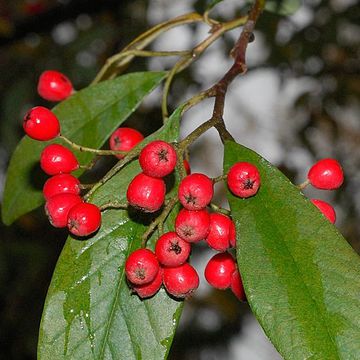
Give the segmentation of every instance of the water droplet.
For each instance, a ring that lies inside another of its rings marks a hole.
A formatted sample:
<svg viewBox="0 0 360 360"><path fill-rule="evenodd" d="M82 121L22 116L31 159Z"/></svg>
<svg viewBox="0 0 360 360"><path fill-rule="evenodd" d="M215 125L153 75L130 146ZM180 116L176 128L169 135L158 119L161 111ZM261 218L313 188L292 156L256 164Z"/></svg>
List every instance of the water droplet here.
<svg viewBox="0 0 360 360"><path fill-rule="evenodd" d="M74 313L74 309L70 309L69 313L70 311L70 313Z"/></svg>
<svg viewBox="0 0 360 360"><path fill-rule="evenodd" d="M84 323L82 319L82 317L79 317L80 325L80 327L83 331L84 329Z"/></svg>

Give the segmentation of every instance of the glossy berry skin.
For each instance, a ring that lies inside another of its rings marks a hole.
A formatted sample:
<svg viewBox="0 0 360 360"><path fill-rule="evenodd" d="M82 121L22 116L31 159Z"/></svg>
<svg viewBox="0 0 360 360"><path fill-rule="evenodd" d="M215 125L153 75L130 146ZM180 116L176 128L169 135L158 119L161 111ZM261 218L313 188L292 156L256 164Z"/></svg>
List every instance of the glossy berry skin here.
<svg viewBox="0 0 360 360"><path fill-rule="evenodd" d="M311 185L319 189L331 190L339 188L342 184L344 180L344 176L342 168L340 164L336 159L327 158L320 160L311 167L308 173L308 179Z"/></svg>
<svg viewBox="0 0 360 360"><path fill-rule="evenodd" d="M230 218L224 214L218 213L210 213L210 223L209 232L206 238L207 244L212 248L218 251L225 252L230 246L230 227L232 222Z"/></svg>
<svg viewBox="0 0 360 360"><path fill-rule="evenodd" d="M151 213L156 211L160 209L165 199L166 188L165 183L163 179L155 178L146 175L141 173L134 177L134 179L130 183L127 190L127 197L128 203L132 206L141 210L142 211Z"/></svg>
<svg viewBox="0 0 360 360"><path fill-rule="evenodd" d="M72 151L65 147L61 145L57 144L50 144L44 148L41 154L40 161L40 165L43 171L49 175L54 175L64 173L69 173L79 168L79 164L75 156Z"/></svg>
<svg viewBox="0 0 360 360"><path fill-rule="evenodd" d="M185 177L181 182L179 186L178 193L178 197L180 202L186 209L191 210L200 210L206 207L210 203L213 196L213 181L205 175L200 173L195 173Z"/></svg>
<svg viewBox="0 0 360 360"><path fill-rule="evenodd" d="M159 271L160 266L157 259L155 255L151 250L147 249L138 249L131 253L127 259L125 263L125 273L129 281L134 284L137 285L149 284L151 282L155 279Z"/></svg>
<svg viewBox="0 0 360 360"><path fill-rule="evenodd" d="M174 147L170 144L165 141L157 140L150 143L143 148L140 153L139 158L139 162L144 174L150 176L159 178L164 177L169 174L173 171L176 165L177 160L177 156Z"/></svg>
<svg viewBox="0 0 360 360"><path fill-rule="evenodd" d="M189 175L191 174L191 168L189 162L185 159L184 158L183 163L185 170L186 174Z"/></svg>
<svg viewBox="0 0 360 360"><path fill-rule="evenodd" d="M256 166L250 163L246 162L238 162L233 165L230 169L228 173L227 179L227 183L230 190L234 195L243 198L247 198L255 195L259 189L261 181L260 178L260 174Z"/></svg>
<svg viewBox="0 0 360 360"><path fill-rule="evenodd" d="M312 199L311 201L323 214L330 222L334 224L336 220L336 213L333 207L328 203L322 200L316 199Z"/></svg>
<svg viewBox="0 0 360 360"><path fill-rule="evenodd" d="M186 262L190 254L191 249L191 245L187 242L182 239L174 232L169 232L164 234L157 240L155 248L155 254L159 262L162 266L173 267L179 266Z"/></svg>
<svg viewBox="0 0 360 360"><path fill-rule="evenodd" d="M132 149L140 142L144 139L144 136L138 131L134 129L126 127L122 127L114 131L111 136L109 141L110 149L116 151L129 151ZM117 154L116 157L122 159L125 155L121 154Z"/></svg>
<svg viewBox="0 0 360 360"><path fill-rule="evenodd" d="M143 299L145 298L149 298L155 295L160 289L162 285L163 279L163 269L160 267L158 272L154 280L153 280L149 283L141 285L130 284L131 288L132 288L133 292L137 293L138 296Z"/></svg>
<svg viewBox="0 0 360 360"><path fill-rule="evenodd" d="M246 297L245 292L243 286L242 280L240 274L238 270L235 270L232 275L231 278L231 280L230 287L235 296L241 301L246 301Z"/></svg>
<svg viewBox="0 0 360 360"><path fill-rule="evenodd" d="M78 236L87 236L97 231L101 224L101 214L100 210L96 205L89 203L82 202L78 204L71 208L68 214L67 226L69 230L73 235Z"/></svg>
<svg viewBox="0 0 360 360"><path fill-rule="evenodd" d="M234 223L231 219L231 221L229 229L229 238L230 246L232 247L236 247L236 228Z"/></svg>
<svg viewBox="0 0 360 360"><path fill-rule="evenodd" d="M206 209L195 211L188 210L183 208L178 214L175 221L175 231L180 237L188 242L192 243L200 241L204 239L207 235L209 231L210 222L210 218L209 214Z"/></svg>
<svg viewBox="0 0 360 360"><path fill-rule="evenodd" d="M67 226L68 214L71 208L78 204L82 202L82 200L80 196L73 194L66 193L62 194L55 195L48 200L45 205L45 211L48 217L50 222L53 226L58 228L62 228Z"/></svg>
<svg viewBox="0 0 360 360"><path fill-rule="evenodd" d="M71 193L76 195L80 195L80 181L74 176L70 174L59 174L49 178L45 183L43 187L43 194L46 200L50 199L52 196L63 193Z"/></svg>
<svg viewBox="0 0 360 360"><path fill-rule="evenodd" d="M163 277L163 282L165 287L169 294L173 295L174 297L181 298L189 297L199 286L199 277L195 269L188 263L184 263L184 264L177 267L164 268Z"/></svg>
<svg viewBox="0 0 360 360"><path fill-rule="evenodd" d="M39 78L38 85L37 89L40 96L45 99L51 101L61 101L67 98L71 95L73 91L73 87L71 81L63 74L57 71L53 70L47 70L42 73Z"/></svg>
<svg viewBox="0 0 360 360"><path fill-rule="evenodd" d="M53 112L46 108L41 106L37 106L29 110L24 117L23 124L23 128L26 134L33 139L41 141L46 141L56 138L60 133L60 125L59 121Z"/></svg>
<svg viewBox="0 0 360 360"><path fill-rule="evenodd" d="M231 283L231 277L233 273L236 269L236 264L234 258L229 253L225 252L224 253L220 253L213 256L209 261L205 268L205 277L209 284L213 286L214 288L223 290L229 288Z"/></svg>

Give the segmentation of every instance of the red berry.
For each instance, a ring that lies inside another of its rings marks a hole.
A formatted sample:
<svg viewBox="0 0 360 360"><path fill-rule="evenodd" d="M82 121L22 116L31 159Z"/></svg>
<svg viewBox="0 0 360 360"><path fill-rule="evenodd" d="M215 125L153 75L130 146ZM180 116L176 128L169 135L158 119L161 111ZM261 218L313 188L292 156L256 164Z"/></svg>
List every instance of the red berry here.
<svg viewBox="0 0 360 360"><path fill-rule="evenodd" d="M230 246L232 247L236 247L236 228L234 222L231 220L229 231L229 236Z"/></svg>
<svg viewBox="0 0 360 360"><path fill-rule="evenodd" d="M215 255L211 258L206 266L205 271L205 277L209 284L218 289L226 289L230 287L231 281L231 277L233 273L236 269L236 264L234 258L229 253L225 252L226 253L220 253Z"/></svg>
<svg viewBox="0 0 360 360"><path fill-rule="evenodd" d="M313 186L319 189L331 190L339 188L342 184L344 180L344 176L342 168L339 162L335 159L327 158L328 159L323 159L314 164L310 169L308 173L308 179Z"/></svg>
<svg viewBox="0 0 360 360"><path fill-rule="evenodd" d="M163 280L163 269L160 267L158 272L154 280L153 280L149 283L141 285L130 284L131 287L134 292L141 298L147 298L151 297L157 293L161 287Z"/></svg>
<svg viewBox="0 0 360 360"><path fill-rule="evenodd" d="M43 189L43 194L46 201L50 198L55 195L63 193L70 193L78 195L80 192L80 182L77 178L72 175L68 174L60 174L50 177L45 183Z"/></svg>
<svg viewBox="0 0 360 360"><path fill-rule="evenodd" d="M41 154L40 161L40 165L43 171L49 175L54 175L62 173L69 173L79 168L79 164L74 154L67 148L61 145L57 144L50 144L44 148Z"/></svg>
<svg viewBox="0 0 360 360"><path fill-rule="evenodd" d="M125 272L128 280L132 283L138 285L147 284L153 281L158 273L160 267L157 259L155 255L151 250L147 249L138 249L131 253L127 259L125 263Z"/></svg>
<svg viewBox="0 0 360 360"><path fill-rule="evenodd" d="M204 239L207 235L209 231L210 217L206 209L195 211L188 210L186 209L182 209L177 216L175 222L175 231L180 237L188 242L197 242Z"/></svg>
<svg viewBox="0 0 360 360"><path fill-rule="evenodd" d="M101 214L100 210L96 205L89 203L84 203L84 202L76 205L69 210L68 216L67 227L71 233L77 236L87 236L97 231L101 224Z"/></svg>
<svg viewBox="0 0 360 360"><path fill-rule="evenodd" d="M155 248L155 254L158 260L163 266L174 267L181 265L186 262L189 256L191 249L191 245L187 242L182 239L174 232L168 232L163 235L157 240Z"/></svg>
<svg viewBox="0 0 360 360"><path fill-rule="evenodd" d="M232 222L229 217L220 213L210 213L210 225L209 232L206 238L207 244L212 248L218 251L226 251L230 246L230 227Z"/></svg>
<svg viewBox="0 0 360 360"><path fill-rule="evenodd" d="M189 210L199 210L204 208L210 203L213 196L213 181L205 175L199 173L195 173L185 177L181 182L179 186L178 193L179 200L184 207Z"/></svg>
<svg viewBox="0 0 360 360"><path fill-rule="evenodd" d="M198 288L199 282L199 278L197 272L189 263L185 263L177 267L164 268L163 277L163 282L165 287L169 294L179 298L184 298L189 296Z"/></svg>
<svg viewBox="0 0 360 360"><path fill-rule="evenodd" d="M240 274L238 270L235 270L232 275L231 278L231 282L230 286L232 291L237 298L242 301L246 301L246 297L242 282Z"/></svg>
<svg viewBox="0 0 360 360"><path fill-rule="evenodd" d="M238 162L233 165L230 169L228 173L227 180L228 186L231 192L236 196L243 198L247 198L252 196L256 194L260 186L260 174L256 166L250 163L246 162Z"/></svg>
<svg viewBox="0 0 360 360"><path fill-rule="evenodd" d="M73 87L71 81L63 74L57 71L51 70L47 70L42 73L39 78L38 87L37 87L39 95L43 98L50 101L61 101L65 99L71 95L73 91Z"/></svg>
<svg viewBox="0 0 360 360"><path fill-rule="evenodd" d="M142 169L145 174L149 176L160 178L165 176L171 173L174 169L176 165L177 160L177 156L175 150L172 145L164 141L159 140L151 142L142 149L139 156L139 162Z"/></svg>
<svg viewBox="0 0 360 360"><path fill-rule="evenodd" d="M61 194L55 195L48 200L45 205L45 211L48 217L51 224L55 227L61 228L67 225L68 214L71 208L76 205L82 202L81 197L77 195L69 193L64 193L66 194Z"/></svg>
<svg viewBox="0 0 360 360"><path fill-rule="evenodd" d="M124 128L119 128L113 132L110 138L109 144L111 150L118 151L129 151L133 148L140 142L145 138L140 132L136 130L131 128L123 127ZM115 156L121 160L125 155L119 154Z"/></svg>
<svg viewBox="0 0 360 360"><path fill-rule="evenodd" d="M29 110L24 117L23 123L23 127L26 134L33 139L41 141L45 141L50 140L56 137L60 134L60 124L57 118L53 112L46 108L41 106L37 106Z"/></svg>
<svg viewBox="0 0 360 360"><path fill-rule="evenodd" d="M191 174L191 170L189 162L185 159L184 158L183 163L185 170L186 174L189 175Z"/></svg>
<svg viewBox="0 0 360 360"><path fill-rule="evenodd" d="M312 199L311 201L323 214L330 222L334 224L336 220L336 213L333 207L328 203L324 201L317 199Z"/></svg>
<svg viewBox="0 0 360 360"><path fill-rule="evenodd" d="M141 173L134 177L134 179L130 183L127 190L127 199L130 205L141 210L145 212L154 212L160 209L165 199L166 188L165 183L163 179L155 178L146 175Z"/></svg>

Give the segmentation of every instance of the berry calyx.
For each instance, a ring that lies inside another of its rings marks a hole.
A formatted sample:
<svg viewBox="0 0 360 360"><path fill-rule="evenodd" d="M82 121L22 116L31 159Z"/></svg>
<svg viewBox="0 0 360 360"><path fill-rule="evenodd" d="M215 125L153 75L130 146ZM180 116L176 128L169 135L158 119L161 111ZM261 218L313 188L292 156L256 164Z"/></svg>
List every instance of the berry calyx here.
<svg viewBox="0 0 360 360"><path fill-rule="evenodd" d="M243 198L247 198L255 195L260 187L260 174L256 166L250 163L246 162L236 162L230 169L227 176L227 183L230 190L234 195Z"/></svg>
<svg viewBox="0 0 360 360"><path fill-rule="evenodd" d="M139 131L131 128L123 127L114 131L111 136L109 141L110 149L116 151L129 151L133 148L140 142L145 138ZM121 159L125 156L122 154L117 154L116 157Z"/></svg>
<svg viewBox="0 0 360 360"><path fill-rule="evenodd" d="M151 250L147 249L138 249L131 253L127 259L125 263L125 273L129 281L134 284L138 285L147 284L154 280L159 271L160 266L157 259L155 255Z"/></svg>
<svg viewBox="0 0 360 360"><path fill-rule="evenodd" d="M204 239L207 235L209 231L210 217L206 209L195 211L188 210L183 208L178 214L175 221L175 230L178 235L183 239L191 243L200 241Z"/></svg>
<svg viewBox="0 0 360 360"><path fill-rule="evenodd" d="M166 188L164 180L159 178L154 178L141 173L134 177L134 179L130 183L127 190L127 199L130 205L141 210L145 212L154 212L160 209L165 199Z"/></svg>
<svg viewBox="0 0 360 360"><path fill-rule="evenodd" d="M39 78L37 89L40 96L45 99L51 101L61 101L67 98L71 95L73 91L73 87L71 82L65 75L60 72L53 70L47 70L42 73Z"/></svg>
<svg viewBox="0 0 360 360"><path fill-rule="evenodd" d="M319 189L331 190L339 188L342 184L344 180L344 176L342 168L340 164L336 159L327 158L320 160L311 167L308 173L308 179L311 185Z"/></svg>
<svg viewBox="0 0 360 360"><path fill-rule="evenodd" d="M232 275L231 278L231 280L230 287L235 296L241 301L246 301L246 297L245 292L243 286L242 280L240 274L238 270L235 270Z"/></svg>
<svg viewBox="0 0 360 360"><path fill-rule="evenodd" d="M231 283L231 277L233 273L236 269L236 264L234 259L231 254L226 252L224 253L220 253L213 256L209 261L205 268L204 274L207 281L211 285L215 288L223 290L229 288Z"/></svg>
<svg viewBox="0 0 360 360"><path fill-rule="evenodd" d="M210 221L209 232L206 238L206 241L209 246L215 250L225 252L230 246L230 227L232 222L230 218L224 214L218 213L210 213Z"/></svg>
<svg viewBox="0 0 360 360"><path fill-rule="evenodd" d="M26 134L33 139L41 141L46 141L56 138L60 133L60 125L59 121L53 112L46 108L41 106L37 106L29 110L24 117L23 124L23 128Z"/></svg>
<svg viewBox="0 0 360 360"><path fill-rule="evenodd" d="M101 214L100 210L96 205L89 203L83 203L78 204L71 208L68 214L67 226L69 230L73 235L80 236L87 236L97 231L101 224Z"/></svg>
<svg viewBox="0 0 360 360"><path fill-rule="evenodd" d="M54 227L61 228L66 227L68 219L68 214L71 208L78 204L82 202L81 197L77 195L69 193L59 194L55 195L48 200L45 205L45 211L48 217L50 222Z"/></svg>
<svg viewBox="0 0 360 360"><path fill-rule="evenodd" d="M74 154L67 148L61 145L57 144L50 144L44 148L41 154L40 161L40 165L43 171L49 175L54 175L62 173L69 173L79 168L79 164Z"/></svg>
<svg viewBox="0 0 360 360"><path fill-rule="evenodd" d="M146 284L140 285L130 284L131 288L132 288L133 292L137 293L138 296L143 299L144 298L149 298L153 296L158 292L161 287L163 280L163 269L160 267L155 279L150 282Z"/></svg>
<svg viewBox="0 0 360 360"><path fill-rule="evenodd" d="M70 193L74 194L79 195L80 191L80 181L74 176L70 174L59 174L49 178L45 183L43 187L43 194L46 200L50 199L52 196L63 193Z"/></svg>
<svg viewBox="0 0 360 360"><path fill-rule="evenodd" d="M210 178L203 174L199 173L195 173L185 177L181 182L179 186L178 192L178 196L179 200L184 207L189 210L200 210L206 207L210 203L213 196L213 182Z"/></svg>
<svg viewBox="0 0 360 360"><path fill-rule="evenodd" d="M184 263L184 264L177 267L164 268L163 275L163 282L166 289L168 293L178 298L183 298L188 297L198 288L199 284L199 277L195 269L188 263Z"/></svg>
<svg viewBox="0 0 360 360"><path fill-rule="evenodd" d="M328 203L322 200L316 199L312 199L311 201L323 214L330 222L334 224L336 220L336 213L333 207Z"/></svg>

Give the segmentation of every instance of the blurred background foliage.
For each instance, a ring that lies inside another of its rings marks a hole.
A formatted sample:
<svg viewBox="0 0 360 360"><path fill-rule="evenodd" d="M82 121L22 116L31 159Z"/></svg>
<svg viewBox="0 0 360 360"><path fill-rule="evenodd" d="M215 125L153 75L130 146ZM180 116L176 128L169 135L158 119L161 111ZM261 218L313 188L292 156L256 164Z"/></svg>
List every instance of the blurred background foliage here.
<svg viewBox="0 0 360 360"><path fill-rule="evenodd" d="M302 179L305 164L293 164L288 154L294 150L294 143L313 158L336 157L343 164L347 178L344 188L332 195L331 199L339 214L338 227L354 248L360 253L360 171L360 113L359 109L360 81L360 8L355 0L337 1L306 0L294 16L286 18L267 13L262 16L255 35L262 43L259 60L250 65L250 70L271 69L280 78L280 86L290 79L305 79L311 86L297 95L287 119L293 131L279 138L286 153L277 165L292 179ZM123 47L132 39L156 22L156 10L174 7L173 14L180 15L176 7L179 1L142 0L0 0L0 184L3 189L7 163L16 145L22 136L22 116L29 107L37 105L50 106L37 96L36 87L39 74L46 69L56 69L65 73L78 89L87 86L107 58ZM66 237L63 231L51 228L44 216L41 209L23 217L10 227L0 224L0 359L35 359L37 336L43 303L54 266ZM247 335L243 319L249 310L246 304L239 305L228 292L208 291L205 296L192 299L186 311L170 355L170 359L228 359L240 357L230 353L229 345L236 338ZM160 112L157 102L148 102L128 121L148 135L160 125ZM195 66L178 76L170 101L174 108L179 102L178 94L184 94L189 86L195 91L204 89ZM219 49L225 57L235 39L226 35ZM188 7L203 13L207 1L185 1ZM128 71L135 71L150 66L147 60L137 59ZM223 17L234 17L233 13L226 0L217 7L224 8ZM234 7L237 13L244 12L244 1ZM262 359L277 358L274 354L257 358ZM189 26L188 31L196 33L196 26Z"/></svg>

